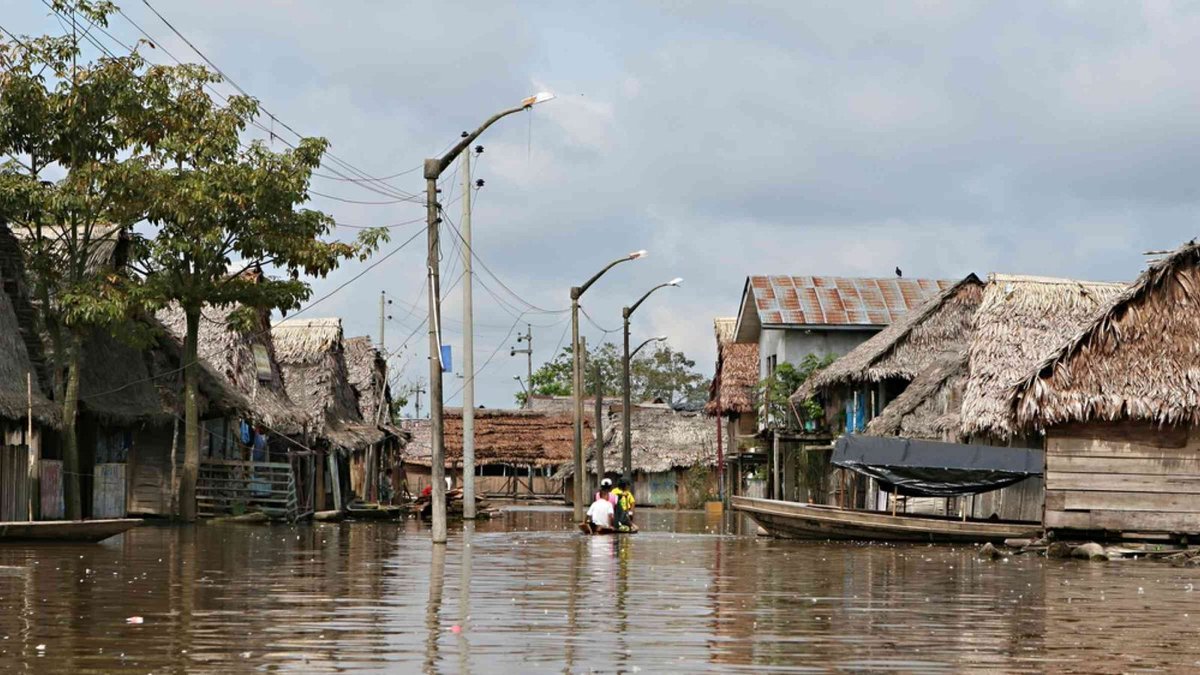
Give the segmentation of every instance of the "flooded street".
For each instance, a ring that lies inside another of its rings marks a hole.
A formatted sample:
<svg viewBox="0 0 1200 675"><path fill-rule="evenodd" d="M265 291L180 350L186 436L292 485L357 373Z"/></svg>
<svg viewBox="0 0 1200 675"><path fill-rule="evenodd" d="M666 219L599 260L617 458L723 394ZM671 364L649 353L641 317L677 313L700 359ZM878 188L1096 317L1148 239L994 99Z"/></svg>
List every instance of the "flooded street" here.
<svg viewBox="0 0 1200 675"><path fill-rule="evenodd" d="M883 670L1129 671L1191 669L1200 661L1195 584L1200 584L1200 572L1144 562L1098 564L1019 557L996 563L975 560L972 548L805 543L760 539L739 519L707 519L704 514L644 510L644 531L636 536L586 538L569 529L568 511L548 509L516 509L467 530L453 528L449 545L433 549L421 524L349 523L294 526L216 525L140 528L101 545L0 547L0 670L7 672L233 672L273 670L300 672L704 672L769 667L770 671Z"/></svg>

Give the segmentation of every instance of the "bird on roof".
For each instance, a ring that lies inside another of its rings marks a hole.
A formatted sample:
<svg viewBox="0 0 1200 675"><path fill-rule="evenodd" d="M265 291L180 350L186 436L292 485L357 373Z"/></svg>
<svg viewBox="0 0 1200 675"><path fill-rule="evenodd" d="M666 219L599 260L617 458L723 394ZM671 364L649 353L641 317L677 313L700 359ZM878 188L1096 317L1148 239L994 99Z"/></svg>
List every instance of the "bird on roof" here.
<svg viewBox="0 0 1200 675"><path fill-rule="evenodd" d="M902 278L902 269L897 266L895 269L895 273L898 278Z"/></svg>

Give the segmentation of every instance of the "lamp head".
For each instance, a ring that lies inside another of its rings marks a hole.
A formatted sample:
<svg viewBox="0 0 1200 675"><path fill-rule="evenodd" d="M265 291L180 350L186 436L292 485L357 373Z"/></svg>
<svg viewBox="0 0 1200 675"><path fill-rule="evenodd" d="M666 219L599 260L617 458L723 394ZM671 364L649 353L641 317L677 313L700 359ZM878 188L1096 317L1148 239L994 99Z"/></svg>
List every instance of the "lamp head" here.
<svg viewBox="0 0 1200 675"><path fill-rule="evenodd" d="M669 286L680 286L683 280L681 277L677 277L666 283Z"/></svg>
<svg viewBox="0 0 1200 675"><path fill-rule="evenodd" d="M645 249L633 252L629 254L628 259L633 260L645 257L649 254Z"/></svg>
<svg viewBox="0 0 1200 675"><path fill-rule="evenodd" d="M554 94L547 92L539 92L522 100L521 105L524 107L530 107L537 104L549 101L556 98Z"/></svg>

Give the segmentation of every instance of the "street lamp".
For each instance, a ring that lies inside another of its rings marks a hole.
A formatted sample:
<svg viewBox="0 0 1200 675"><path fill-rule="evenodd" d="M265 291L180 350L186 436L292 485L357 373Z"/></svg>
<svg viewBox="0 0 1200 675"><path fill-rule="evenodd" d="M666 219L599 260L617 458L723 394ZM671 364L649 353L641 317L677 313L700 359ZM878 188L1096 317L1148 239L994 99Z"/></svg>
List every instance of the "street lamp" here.
<svg viewBox="0 0 1200 675"><path fill-rule="evenodd" d="M631 432L631 401L630 362L632 355L630 351L629 328L630 317L637 308L654 292L665 287L677 287L682 283L683 279L678 277L668 282L657 285L648 291L631 306L622 309L624 350L623 367L623 429L622 472L623 478L627 481L632 481ZM638 349L647 344L643 343Z"/></svg>
<svg viewBox="0 0 1200 675"><path fill-rule="evenodd" d="M574 517L575 522L582 522L585 511L584 501L586 476L584 472L583 449L583 379L580 349L579 324L579 298L604 274L618 264L642 258L647 255L647 250L639 250L611 262L580 286L570 288L571 306L573 367L572 373L574 408L574 474L575 478Z"/></svg>
<svg viewBox="0 0 1200 675"><path fill-rule="evenodd" d="M453 161L480 135L495 122L504 117L528 109L534 105L553 99L553 94L543 92L523 99L518 106L501 111L489 118L473 132L465 135L441 157L425 159L423 175L426 180L427 224L427 266L430 294L428 311L430 362L430 423L432 502L431 538L434 544L444 544L447 539L446 490L444 479L443 396L442 377L443 364L441 355L439 258L440 252L438 227L440 223L437 180ZM464 481L473 479L473 471L464 470ZM468 382L473 379L474 372L467 372ZM464 465L468 449L464 446Z"/></svg>
<svg viewBox="0 0 1200 675"><path fill-rule="evenodd" d="M656 336L646 340L642 343L630 353L630 359L632 360L640 350L648 344L652 342L658 342L666 340L668 336Z"/></svg>

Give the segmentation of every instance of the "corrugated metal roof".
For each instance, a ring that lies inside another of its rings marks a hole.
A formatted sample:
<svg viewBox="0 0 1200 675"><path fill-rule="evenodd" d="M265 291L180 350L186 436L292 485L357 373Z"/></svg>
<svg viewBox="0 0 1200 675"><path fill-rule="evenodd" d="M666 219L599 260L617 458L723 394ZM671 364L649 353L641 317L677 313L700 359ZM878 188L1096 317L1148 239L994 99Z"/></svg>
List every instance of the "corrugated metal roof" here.
<svg viewBox="0 0 1200 675"><path fill-rule="evenodd" d="M955 283L951 280L888 278L878 279L864 278L796 276L751 276L749 285L762 325L865 325L889 325L894 320Z"/></svg>

